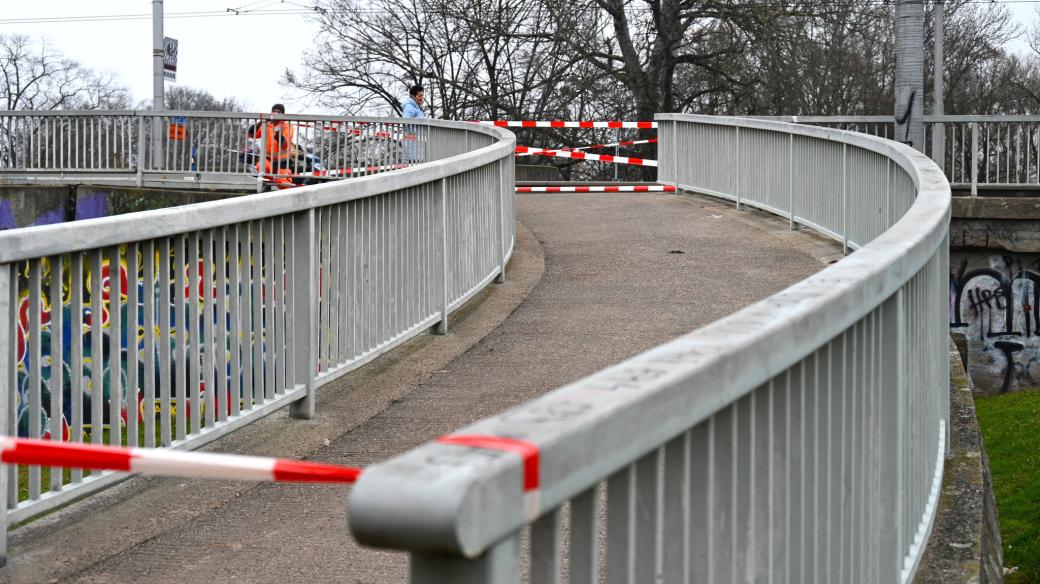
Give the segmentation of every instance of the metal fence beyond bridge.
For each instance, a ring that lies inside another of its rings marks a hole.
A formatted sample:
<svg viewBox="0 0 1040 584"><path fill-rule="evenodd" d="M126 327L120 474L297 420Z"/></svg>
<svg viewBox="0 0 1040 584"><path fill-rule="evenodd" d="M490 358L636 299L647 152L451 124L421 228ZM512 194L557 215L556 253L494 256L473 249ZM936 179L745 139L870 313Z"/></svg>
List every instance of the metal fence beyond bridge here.
<svg viewBox="0 0 1040 584"><path fill-rule="evenodd" d="M564 577L573 584L669 582L909 582L915 573L936 511L948 438L947 282L950 187L940 168L912 148L859 133L766 121L686 115L659 115L661 182L766 210L840 241L854 253L813 277L735 314L535 400L384 463L367 468L350 495L352 532L364 543L409 551L412 583L519 583L523 572L533 584L557 583Z"/></svg>
<svg viewBox="0 0 1040 584"><path fill-rule="evenodd" d="M441 134L437 126L409 123L401 119L215 112L141 111L0 111L0 183L77 184L187 188L262 189L265 175L278 174L314 182L375 174L441 158L468 150L466 139L472 132Z"/></svg>

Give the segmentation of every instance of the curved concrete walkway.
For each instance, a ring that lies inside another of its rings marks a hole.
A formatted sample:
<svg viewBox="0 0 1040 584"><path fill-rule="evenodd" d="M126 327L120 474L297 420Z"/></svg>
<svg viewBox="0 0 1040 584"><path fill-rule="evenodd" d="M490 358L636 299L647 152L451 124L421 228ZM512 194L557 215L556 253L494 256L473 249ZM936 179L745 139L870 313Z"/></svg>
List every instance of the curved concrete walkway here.
<svg viewBox="0 0 1040 584"><path fill-rule="evenodd" d="M804 278L837 258L833 245L807 234L789 232L786 223L704 198L681 195L525 195L518 198L520 229L517 252L507 271L508 283L487 290L455 316L448 337L423 336L319 392L316 421L294 421L281 412L214 443L208 450L301 458L355 465L378 462L476 420L518 404L732 312ZM404 555L359 548L347 535L345 487L232 483L139 477L13 532L8 567L0 571L0 580L15 582L43 581L118 582L139 581L404 582L407 568Z"/></svg>

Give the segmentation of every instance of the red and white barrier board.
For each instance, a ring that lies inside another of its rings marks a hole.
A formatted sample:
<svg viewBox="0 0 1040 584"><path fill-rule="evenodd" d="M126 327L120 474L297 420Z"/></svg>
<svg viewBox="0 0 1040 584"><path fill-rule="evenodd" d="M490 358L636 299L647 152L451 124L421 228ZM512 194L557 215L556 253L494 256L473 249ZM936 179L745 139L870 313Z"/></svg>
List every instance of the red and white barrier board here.
<svg viewBox="0 0 1040 584"><path fill-rule="evenodd" d="M551 120L487 120L476 122L481 124L502 127L545 128L602 128L653 129L658 127L657 122L649 121L573 121Z"/></svg>
<svg viewBox="0 0 1040 584"><path fill-rule="evenodd" d="M536 155L543 156L598 161L612 163L656 167L659 161L640 158L616 156L601 154L593 154L580 151L545 151L539 148L533 148L525 146L516 146L515 150L516 154L531 153Z"/></svg>
<svg viewBox="0 0 1040 584"><path fill-rule="evenodd" d="M291 460L235 455L191 452L163 449L128 448L9 437L0 437L0 460L4 463L132 472L143 474L199 478L285 482L354 483L362 472L359 468Z"/></svg>
<svg viewBox="0 0 1040 584"><path fill-rule="evenodd" d="M609 186L520 186L515 189L517 193L612 193L635 192L676 192L676 187L669 185L611 185Z"/></svg>
<svg viewBox="0 0 1040 584"><path fill-rule="evenodd" d="M607 148L619 146L628 146L646 144L655 144L659 141L656 139L648 139L644 140L635 140L601 144L595 144L586 146L578 147L546 148L529 150L523 153L516 153L516 156L528 156L536 154L563 151L582 151Z"/></svg>

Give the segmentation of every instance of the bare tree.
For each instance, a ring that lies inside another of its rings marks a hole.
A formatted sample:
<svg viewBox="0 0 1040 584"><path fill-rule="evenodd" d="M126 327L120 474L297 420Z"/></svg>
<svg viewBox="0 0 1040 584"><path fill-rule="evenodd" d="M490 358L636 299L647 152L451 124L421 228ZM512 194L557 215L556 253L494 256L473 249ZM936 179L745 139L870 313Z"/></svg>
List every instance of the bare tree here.
<svg viewBox="0 0 1040 584"><path fill-rule="evenodd" d="M245 110L243 106L236 98L228 97L218 99L206 90L183 86L174 86L166 90L165 94L166 108L171 110L241 112Z"/></svg>
<svg viewBox="0 0 1040 584"><path fill-rule="evenodd" d="M44 41L35 41L29 37L21 35L0 35L0 74L4 82L0 90L0 107L7 110L102 109L124 109L130 106L129 93L125 87L117 83L108 74L99 74L50 49Z"/></svg>

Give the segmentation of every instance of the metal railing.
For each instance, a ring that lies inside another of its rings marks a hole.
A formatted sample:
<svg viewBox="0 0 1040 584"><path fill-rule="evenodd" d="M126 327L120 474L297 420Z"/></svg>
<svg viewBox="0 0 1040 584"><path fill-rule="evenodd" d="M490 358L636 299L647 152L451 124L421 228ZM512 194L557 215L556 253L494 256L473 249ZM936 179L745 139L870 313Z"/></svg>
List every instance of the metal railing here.
<svg viewBox="0 0 1040 584"><path fill-rule="evenodd" d="M374 174L442 157L424 126L397 119L212 112L146 111L56 111L46 112L0 111L0 182L44 182L193 187L262 188L265 180L297 178L313 182Z"/></svg>
<svg viewBox="0 0 1040 584"><path fill-rule="evenodd" d="M351 530L362 543L410 551L411 582L496 583L537 583L658 582L909 582L920 559L937 505L948 432L947 290L950 187L937 166L912 148L861 134L759 120L659 114L662 182L770 211L843 242L853 254L817 274L742 311L514 409L457 431L470 439L441 440L364 470L349 501Z"/></svg>
<svg viewBox="0 0 1040 584"><path fill-rule="evenodd" d="M925 142L924 149L943 169L950 183L957 187L969 187L972 195L977 195L979 186L1019 188L1040 186L1040 115L945 115L941 116L925 116ZM894 134L893 116L783 116L763 118L854 131L900 141Z"/></svg>
<svg viewBox="0 0 1040 584"><path fill-rule="evenodd" d="M513 167L514 136L505 130L458 122L414 121L408 127L429 138L426 145L440 160L391 173L181 207L0 233L0 433L99 444L193 449L287 405L292 416L308 418L313 414L315 389L430 328L445 333L448 315L490 282L501 281L514 245ZM6 528L124 479L124 474L8 465L0 475L0 551L6 542ZM118 129L126 118L120 114L105 122L102 115L91 118ZM388 128L397 122L368 120L364 123Z"/></svg>

